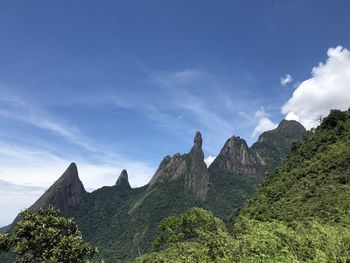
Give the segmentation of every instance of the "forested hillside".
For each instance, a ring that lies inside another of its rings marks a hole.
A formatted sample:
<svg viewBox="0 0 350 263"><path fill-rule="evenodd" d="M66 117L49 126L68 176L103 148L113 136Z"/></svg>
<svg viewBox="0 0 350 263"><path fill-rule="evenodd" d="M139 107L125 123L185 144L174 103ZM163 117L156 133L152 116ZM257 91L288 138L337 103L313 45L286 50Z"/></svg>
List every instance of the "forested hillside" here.
<svg viewBox="0 0 350 263"><path fill-rule="evenodd" d="M160 225L160 234L155 238L154 245L155 252L138 257L137 262L350 262L350 113L333 110L328 117L324 118L318 128L309 132L304 142L294 144L291 153L275 171L269 175L267 180L260 188L256 196L247 203L233 223L233 233L229 233L224 224L210 212L194 208L176 217L167 218Z"/></svg>

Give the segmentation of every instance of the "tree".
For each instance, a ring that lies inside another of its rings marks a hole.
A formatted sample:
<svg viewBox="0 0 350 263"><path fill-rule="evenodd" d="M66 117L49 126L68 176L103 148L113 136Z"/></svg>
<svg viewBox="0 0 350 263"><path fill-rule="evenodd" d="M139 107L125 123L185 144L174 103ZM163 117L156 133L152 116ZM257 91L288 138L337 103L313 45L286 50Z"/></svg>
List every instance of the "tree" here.
<svg viewBox="0 0 350 263"><path fill-rule="evenodd" d="M23 211L20 215L22 219L17 224L10 234L0 236L0 249L7 251L9 250L20 256L20 262L56 262L73 263L85 262L86 258L90 258L97 252L97 248L93 248L82 240L82 236L73 219L67 219L61 216L57 210L51 206L36 212L28 210Z"/></svg>

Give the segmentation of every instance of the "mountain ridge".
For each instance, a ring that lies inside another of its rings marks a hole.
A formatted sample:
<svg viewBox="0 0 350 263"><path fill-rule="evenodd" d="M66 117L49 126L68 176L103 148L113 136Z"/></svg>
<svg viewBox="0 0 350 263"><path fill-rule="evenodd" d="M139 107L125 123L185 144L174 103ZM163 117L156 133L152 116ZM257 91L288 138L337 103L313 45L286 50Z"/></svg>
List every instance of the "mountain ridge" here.
<svg viewBox="0 0 350 263"><path fill-rule="evenodd" d="M137 256L139 251L144 252L151 250L151 240L156 233L159 222L164 218L170 215L175 215L195 206L202 207L213 211L215 215L227 220L231 220L243 205L255 192L257 188L265 179L265 175L268 170L266 163L252 147L248 147L244 139L234 136L228 139L217 157L208 168L204 161L204 154L202 148L203 140L200 132L196 132L192 147L188 153L165 156L149 183L142 187L130 188L127 171L123 169L114 186L105 186L90 193L86 192L79 178L76 165L72 164L56 183L48 189L45 193L33 206L37 207L46 203L39 200L56 200L57 198L50 199L48 195L58 189L67 189L59 186L61 182L73 183L76 189L80 189L77 200L73 198L70 202L58 203L64 216L75 218L85 238L94 245L99 246L103 257L109 262L114 261L115 257L122 259L131 258ZM291 141L295 142L297 139L289 140L287 144L291 147ZM271 133L277 133L274 129ZM69 177L67 174L74 175Z"/></svg>

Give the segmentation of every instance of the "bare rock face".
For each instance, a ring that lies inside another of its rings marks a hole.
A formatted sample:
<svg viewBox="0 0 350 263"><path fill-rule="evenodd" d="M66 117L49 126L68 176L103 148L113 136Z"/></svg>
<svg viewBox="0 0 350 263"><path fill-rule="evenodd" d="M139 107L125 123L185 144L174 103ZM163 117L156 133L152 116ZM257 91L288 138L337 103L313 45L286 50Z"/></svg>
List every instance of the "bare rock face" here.
<svg viewBox="0 0 350 263"><path fill-rule="evenodd" d="M233 136L227 140L220 153L211 165L212 168L215 167L227 172L235 174L252 175L256 175L261 174L261 169L265 164L263 160L254 152L250 150L245 141L239 137Z"/></svg>
<svg viewBox="0 0 350 263"><path fill-rule="evenodd" d="M118 188L125 188L129 189L131 188L128 180L128 174L126 170L123 170L118 178L116 184L114 185Z"/></svg>
<svg viewBox="0 0 350 263"><path fill-rule="evenodd" d="M187 187L197 194L197 196L204 200L206 199L209 186L209 173L206 165L204 161L204 154L202 148L202 138L201 133L197 130L194 140L194 144L189 154L188 155L190 160L189 171L191 171L185 175L185 180Z"/></svg>
<svg viewBox="0 0 350 263"><path fill-rule="evenodd" d="M181 179L185 181L184 182L185 187L195 193L198 198L202 200L206 199L209 186L209 174L206 165L204 161L204 154L202 150L202 140L201 133L197 132L194 139L194 144L190 152L182 155L178 153L172 157L168 156L165 157L151 180L148 189L152 189L156 184L168 181Z"/></svg>
<svg viewBox="0 0 350 263"><path fill-rule="evenodd" d="M67 210L70 207L78 204L81 200L84 193L86 192L82 183L79 178L76 163L71 163L70 165L60 178L28 209L35 211L40 208L45 207L51 204L62 212Z"/></svg>

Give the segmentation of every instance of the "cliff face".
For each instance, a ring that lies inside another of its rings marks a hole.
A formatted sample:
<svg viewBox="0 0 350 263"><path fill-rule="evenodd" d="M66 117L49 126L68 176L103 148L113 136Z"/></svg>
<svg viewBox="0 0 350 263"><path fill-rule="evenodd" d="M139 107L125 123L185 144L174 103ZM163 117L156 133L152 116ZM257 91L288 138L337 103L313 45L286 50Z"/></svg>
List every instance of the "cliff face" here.
<svg viewBox="0 0 350 263"><path fill-rule="evenodd" d="M160 183L180 179L180 178L184 180L184 186L188 189L195 193L198 198L202 200L206 199L209 186L209 174L206 165L204 161L204 154L202 148L202 140L201 133L197 132L194 139L194 144L191 150L188 154L176 154L172 157L166 156L161 163L150 182L149 189L150 190Z"/></svg>
<svg viewBox="0 0 350 263"><path fill-rule="evenodd" d="M66 211L68 208L78 204L81 201L82 197L86 192L82 183L79 178L76 164L72 163L58 180L28 209L35 211L42 207L46 207L50 204L57 208L62 212Z"/></svg>
<svg viewBox="0 0 350 263"><path fill-rule="evenodd" d="M224 146L217 157L211 165L211 169L219 169L226 172L234 174L251 175L258 175L265 164L263 160L259 158L257 154L250 150L245 141L239 137L233 136L227 140Z"/></svg>
<svg viewBox="0 0 350 263"><path fill-rule="evenodd" d="M126 170L123 170L117 180L115 186L118 188L126 189L130 189L131 188L128 180L128 174Z"/></svg>

